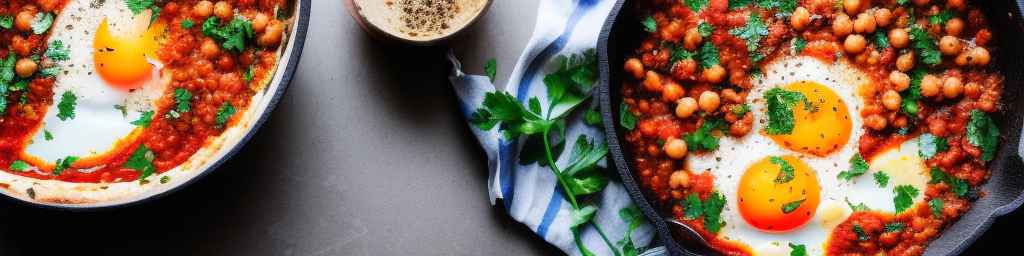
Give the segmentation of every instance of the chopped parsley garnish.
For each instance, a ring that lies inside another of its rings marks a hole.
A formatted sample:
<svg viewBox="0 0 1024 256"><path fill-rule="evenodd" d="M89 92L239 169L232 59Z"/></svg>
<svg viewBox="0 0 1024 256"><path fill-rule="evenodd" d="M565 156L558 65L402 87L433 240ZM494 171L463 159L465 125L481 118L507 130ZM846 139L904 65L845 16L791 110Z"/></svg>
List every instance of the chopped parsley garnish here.
<svg viewBox="0 0 1024 256"><path fill-rule="evenodd" d="M584 115L584 120L585 124L596 127L600 126L601 122L602 122L602 118L599 112L598 113L595 109L591 108L586 111Z"/></svg>
<svg viewBox="0 0 1024 256"><path fill-rule="evenodd" d="M805 110L812 108L812 103L807 99L803 93L796 91L791 91L776 87L768 90L764 95L764 99L768 102L766 103L768 118L768 124L765 129L767 134L772 135L791 134L795 124L793 108L798 103L803 102Z"/></svg>
<svg viewBox="0 0 1024 256"><path fill-rule="evenodd" d="M32 32L35 34L42 34L48 31L52 25L54 17L52 13L46 12L41 12L36 14L36 15L32 21L31 26Z"/></svg>
<svg viewBox="0 0 1024 256"><path fill-rule="evenodd" d="M637 117L633 113L629 111L628 105L622 102L619 109L620 123L619 121L620 126L629 130L634 130L637 122Z"/></svg>
<svg viewBox="0 0 1024 256"><path fill-rule="evenodd" d="M722 220L720 215L726 203L726 197L717 191L711 194L703 203L704 213L704 226L707 231L713 233L717 233L726 223Z"/></svg>
<svg viewBox="0 0 1024 256"><path fill-rule="evenodd" d="M845 171L840 172L836 177L843 180L849 181L853 179L866 173L869 167L868 164L858 152L849 160L850 165L850 169Z"/></svg>
<svg viewBox="0 0 1024 256"><path fill-rule="evenodd" d="M0 16L0 28L6 29L10 29L13 27L14 17L12 16L6 15L2 15L4 16Z"/></svg>
<svg viewBox="0 0 1024 256"><path fill-rule="evenodd" d="M946 9L944 9L937 14L929 17L928 19L930 24L935 25L940 25L945 23L954 17L955 13L950 10Z"/></svg>
<svg viewBox="0 0 1024 256"><path fill-rule="evenodd" d="M971 114L971 118L967 126L966 131L969 143L981 149L983 153L981 159L984 161L989 161L993 159L998 148L999 134L999 130L994 121L984 112L977 110L972 110Z"/></svg>
<svg viewBox="0 0 1024 256"><path fill-rule="evenodd" d="M942 54L938 51L936 41L930 36L926 30L917 26L911 27L910 38L913 42L913 46L920 58L921 62L930 65L936 65L942 62Z"/></svg>
<svg viewBox="0 0 1024 256"><path fill-rule="evenodd" d="M125 105L115 104L113 107L117 110L119 110L122 114L122 116L126 118L128 113L126 112L128 111L126 106Z"/></svg>
<svg viewBox="0 0 1024 256"><path fill-rule="evenodd" d="M707 37L711 36L714 30L714 27L710 24L706 22L702 21L698 24L698 33L703 37Z"/></svg>
<svg viewBox="0 0 1024 256"><path fill-rule="evenodd" d="M53 175L57 176L61 175L64 170L66 170L71 167L72 164L79 159L78 157L74 156L68 156L68 157L57 159L55 162L55 166L52 172L54 174Z"/></svg>
<svg viewBox="0 0 1024 256"><path fill-rule="evenodd" d="M915 117L919 110L918 101L922 97L920 93L921 82L926 73L926 71L922 69L914 69L910 75L911 79L909 88L901 92L902 103L901 104L901 110L910 117Z"/></svg>
<svg viewBox="0 0 1024 256"><path fill-rule="evenodd" d="M155 172L155 167L152 162L155 158L155 154L143 144L140 144L125 163L124 163L123 167L136 170L140 173L139 181L144 180Z"/></svg>
<svg viewBox="0 0 1024 256"><path fill-rule="evenodd" d="M758 44L762 38L764 36L768 35L768 28L761 18L757 13L753 13L747 20L746 26L738 27L730 30L730 34L746 41L748 52L752 54L756 52L759 46Z"/></svg>
<svg viewBox="0 0 1024 256"><path fill-rule="evenodd" d="M906 5L911 1L909 0L896 0L896 3L899 5Z"/></svg>
<svg viewBox="0 0 1024 256"><path fill-rule="evenodd" d="M9 84L14 81L15 75L15 65L17 60L16 56L13 51L10 51L7 58L0 61L0 113L4 113L8 105L7 98L9 91L7 84Z"/></svg>
<svg viewBox="0 0 1024 256"><path fill-rule="evenodd" d="M724 120L715 118L706 117L703 121L702 125L695 131L692 133L684 135L683 137L689 147L696 151L712 151L718 148L720 140L711 133L715 130L724 130L728 128L728 126Z"/></svg>
<svg viewBox="0 0 1024 256"><path fill-rule="evenodd" d="M930 171L930 179L929 184L946 183L950 187L950 191L956 195L962 197L966 195L969 191L969 186L965 180L952 176L947 174L938 167L932 167Z"/></svg>
<svg viewBox="0 0 1024 256"><path fill-rule="evenodd" d="M698 12L706 6L708 5L709 1L710 0L685 0L686 5L694 12Z"/></svg>
<svg viewBox="0 0 1024 256"><path fill-rule="evenodd" d="M852 229L857 236L858 241L867 241L871 238L870 237L863 229L861 225L854 223Z"/></svg>
<svg viewBox="0 0 1024 256"><path fill-rule="evenodd" d="M216 117L216 128L223 128L235 113L235 108L228 102L224 102L217 112Z"/></svg>
<svg viewBox="0 0 1024 256"><path fill-rule="evenodd" d="M707 42L703 44L702 48L700 48L698 53L700 57L701 61L701 68L707 68L716 65L720 64L719 56L719 52L718 48L711 43Z"/></svg>
<svg viewBox="0 0 1024 256"><path fill-rule="evenodd" d="M58 107L59 112L58 112L57 116L60 120L65 121L75 118L75 108L77 105L77 96L73 92L69 91L65 91L62 95Z"/></svg>
<svg viewBox="0 0 1024 256"><path fill-rule="evenodd" d="M171 118L176 118L180 117L182 113L190 112L191 106L191 100L193 96L187 89L181 88L175 88L173 96L175 100L175 108L167 112L167 116Z"/></svg>
<svg viewBox="0 0 1024 256"><path fill-rule="evenodd" d="M774 181L777 184L783 184L793 180L795 177L795 171L794 167L787 162L782 158L777 156L773 156L769 158L771 163L779 166L780 170L776 177Z"/></svg>
<svg viewBox="0 0 1024 256"><path fill-rule="evenodd" d="M800 54L806 48L806 44L807 44L806 40L801 37L795 37L792 42L791 45L792 53L795 54Z"/></svg>
<svg viewBox="0 0 1024 256"><path fill-rule="evenodd" d="M49 141L53 140L54 138L51 132L47 130L44 129L44 140Z"/></svg>
<svg viewBox="0 0 1024 256"><path fill-rule="evenodd" d="M901 222L891 222L893 223L888 223L884 225L884 229L886 233L893 232L897 232L901 231L905 228L905 224Z"/></svg>
<svg viewBox="0 0 1024 256"><path fill-rule="evenodd" d="M687 50L682 47L677 46L675 47L670 48L670 63L674 63L681 60L689 59L693 59L696 54L696 53Z"/></svg>
<svg viewBox="0 0 1024 256"><path fill-rule="evenodd" d="M31 166L27 163L23 161L19 160L15 160L9 165L9 169L13 171L17 171L22 172L27 171Z"/></svg>
<svg viewBox="0 0 1024 256"><path fill-rule="evenodd" d="M129 10L131 10L134 15L140 14L143 10L148 9L154 6L154 0L124 0L125 3Z"/></svg>
<svg viewBox="0 0 1024 256"><path fill-rule="evenodd" d="M806 246L802 244L798 244L790 243L788 245L791 249L790 256L807 256Z"/></svg>
<svg viewBox="0 0 1024 256"><path fill-rule="evenodd" d="M202 28L203 34L221 43L223 48L236 53L240 53L245 49L246 41L253 38L255 34L250 22L240 17L236 17L223 26L220 26L220 20L217 16L212 16L203 23Z"/></svg>
<svg viewBox="0 0 1024 256"><path fill-rule="evenodd" d="M798 4L797 0L757 0L756 5L759 7L766 9L777 9L778 13L785 17L790 16L795 9L797 8Z"/></svg>
<svg viewBox="0 0 1024 256"><path fill-rule="evenodd" d="M55 61L66 61L70 59L70 49L66 48L61 40L55 40L49 44L47 49L44 54L48 58Z"/></svg>
<svg viewBox="0 0 1024 256"><path fill-rule="evenodd" d="M744 104L740 105L734 105L731 109L732 113L736 115L741 117L743 116L751 110L751 106L748 104Z"/></svg>
<svg viewBox="0 0 1024 256"><path fill-rule="evenodd" d="M863 211L870 211L870 208L865 205L867 204L862 203L854 204L849 201L848 198L844 198L845 201L852 211L856 212Z"/></svg>
<svg viewBox="0 0 1024 256"><path fill-rule="evenodd" d="M169 182L171 178L168 176L162 176L159 181L161 184L165 184Z"/></svg>
<svg viewBox="0 0 1024 256"><path fill-rule="evenodd" d="M255 75L255 65L250 65L243 74L243 79L248 82L249 82L253 80Z"/></svg>
<svg viewBox="0 0 1024 256"><path fill-rule="evenodd" d="M754 1L752 0L728 0L728 10L732 10L746 6L752 3Z"/></svg>
<svg viewBox="0 0 1024 256"><path fill-rule="evenodd" d="M886 187L890 178L886 173L882 171L877 171L879 172L875 172L873 176L874 180L879 187Z"/></svg>
<svg viewBox="0 0 1024 256"><path fill-rule="evenodd" d="M496 80L495 79L497 71L497 66L496 59L492 58L485 63L483 67L486 75L487 75L492 83Z"/></svg>
<svg viewBox="0 0 1024 256"><path fill-rule="evenodd" d="M190 19L183 19L180 24L181 28L186 29L190 29L194 26L194 22Z"/></svg>
<svg viewBox="0 0 1024 256"><path fill-rule="evenodd" d="M913 199L919 195L919 190L911 185L900 185L893 188L896 195L894 199L894 204L896 212L900 213L910 208L913 203Z"/></svg>
<svg viewBox="0 0 1024 256"><path fill-rule="evenodd" d="M144 127L144 128L149 126L152 120L153 114L154 116L154 111L150 110L148 111L140 112L140 117L136 120L131 122L132 125L141 126L139 127Z"/></svg>
<svg viewBox="0 0 1024 256"><path fill-rule="evenodd" d="M649 16L640 22L643 26L645 31L653 33L657 30L657 23L652 16Z"/></svg>
<svg viewBox="0 0 1024 256"><path fill-rule="evenodd" d="M690 220L696 219L702 215L704 211L703 209L702 202L696 193L692 193L686 198L685 202L684 218Z"/></svg>
<svg viewBox="0 0 1024 256"><path fill-rule="evenodd" d="M930 200L928 204L934 217L942 217L942 210L944 206L944 202L940 199L938 198L934 198Z"/></svg>
<svg viewBox="0 0 1024 256"><path fill-rule="evenodd" d="M919 155L925 159L929 159L936 155L937 153L946 151L949 147L946 139L942 137L938 137L933 135L929 133L923 133L919 138L918 145L919 143Z"/></svg>
<svg viewBox="0 0 1024 256"><path fill-rule="evenodd" d="M787 214L792 212L799 208L806 199L800 199L802 200L798 200L783 204L782 208L781 208L783 213Z"/></svg>
<svg viewBox="0 0 1024 256"><path fill-rule="evenodd" d="M887 36L886 33L881 30L878 30L874 35L874 42L876 46L879 50L884 49L890 47L889 41Z"/></svg>

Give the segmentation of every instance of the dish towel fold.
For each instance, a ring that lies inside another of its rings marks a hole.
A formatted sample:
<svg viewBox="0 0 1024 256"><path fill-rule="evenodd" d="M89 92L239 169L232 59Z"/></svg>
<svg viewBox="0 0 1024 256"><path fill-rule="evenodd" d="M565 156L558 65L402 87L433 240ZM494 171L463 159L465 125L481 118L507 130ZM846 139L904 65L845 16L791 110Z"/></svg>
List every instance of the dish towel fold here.
<svg viewBox="0 0 1024 256"><path fill-rule="evenodd" d="M545 240L570 255L580 255L570 229L572 208L564 198L555 176L548 168L536 164L522 165L518 159L523 141L519 139L506 139L498 129L482 130L469 124L487 155L489 172L488 188L491 204L501 203L512 218L524 224ZM557 71L559 66L556 56L578 54L596 47L599 33L616 0L542 0L538 9L537 19L532 37L516 63L504 91L515 97L524 104L531 96L546 100L546 87L543 82L544 75ZM594 195L598 210L593 221L602 227L612 242L621 240L629 224L619 218L619 210L633 204L623 185L613 179L604 190ZM450 80L460 100L460 109L468 121L474 111L481 107L485 94L498 90L486 76L464 74L458 61L453 55L448 55L454 66ZM601 130L584 124L582 115L574 114L566 119L566 138L575 138L583 133L598 143L604 143L604 136ZM581 232L583 242L589 250L598 255L613 255L591 224L586 226ZM646 248L651 242L654 235L650 225L646 222L634 230L631 237L637 248ZM664 254L662 247L646 250L642 255L655 255ZM561 167L569 162L569 154L563 154L555 160ZM581 106L580 109L592 107L596 100L589 100L590 106ZM616 176L609 171L608 176Z"/></svg>

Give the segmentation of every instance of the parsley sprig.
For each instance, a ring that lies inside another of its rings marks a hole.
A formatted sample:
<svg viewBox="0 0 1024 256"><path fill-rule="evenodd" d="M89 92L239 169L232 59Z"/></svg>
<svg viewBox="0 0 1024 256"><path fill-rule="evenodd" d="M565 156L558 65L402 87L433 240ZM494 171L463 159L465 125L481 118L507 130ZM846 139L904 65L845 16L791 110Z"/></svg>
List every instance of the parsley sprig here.
<svg viewBox="0 0 1024 256"><path fill-rule="evenodd" d="M971 113L971 117L966 130L968 141L971 145L981 148L982 152L981 161L991 161L995 156L997 149L998 151L999 130L993 119L989 117L986 113L979 110L973 110Z"/></svg>
<svg viewBox="0 0 1024 256"><path fill-rule="evenodd" d="M247 42L254 38L255 33L250 22L241 17L236 17L222 26L219 18L215 16L210 16L202 25L202 31L204 35L209 37L220 43L223 48L236 53L240 53L245 50Z"/></svg>
<svg viewBox="0 0 1024 256"><path fill-rule="evenodd" d="M768 90L763 96L766 101L766 105L768 117L768 124L765 129L766 133L770 135L776 135L791 134L795 126L795 120L793 109L798 103L803 103L805 109L809 110L813 108L813 104L809 101L803 93L796 91L791 91L776 87Z"/></svg>
<svg viewBox="0 0 1024 256"><path fill-rule="evenodd" d="M858 152L849 160L850 165L850 169L845 171L840 172L836 177L843 180L849 181L864 174L868 171L869 167L868 163L865 160Z"/></svg>

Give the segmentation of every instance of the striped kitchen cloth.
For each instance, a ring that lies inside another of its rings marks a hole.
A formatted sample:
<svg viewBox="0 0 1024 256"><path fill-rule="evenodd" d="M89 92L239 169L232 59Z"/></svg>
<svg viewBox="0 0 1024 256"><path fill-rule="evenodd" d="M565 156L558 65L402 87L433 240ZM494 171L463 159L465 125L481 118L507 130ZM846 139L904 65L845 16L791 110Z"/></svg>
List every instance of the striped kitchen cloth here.
<svg viewBox="0 0 1024 256"><path fill-rule="evenodd" d="M469 124L487 155L489 168L488 191L492 204L501 203L512 218L524 224L545 240L571 255L580 255L570 229L572 208L564 198L555 176L548 168L536 164L522 165L518 158L524 141L520 139L506 139L497 128L489 130L481 130ZM530 97L536 97L546 102L546 87L543 82L545 75L556 71L559 67L557 56L579 54L596 47L599 33L606 18L615 4L616 0L542 0L538 9L537 21L531 38L518 60L504 90L524 104ZM619 241L625 234L628 224L619 218L619 210L633 204L623 185L613 180L605 189L597 194L594 201L599 208L593 221L601 226L612 242ZM461 111L468 120L474 111L481 107L485 94L498 90L486 76L464 74L457 59L449 54L454 67L450 80L460 100ZM601 129L585 125L579 113L567 117L566 138L574 138L583 134L599 143L605 143ZM587 248L597 255L613 255L591 224L582 231L582 239ZM649 247L654 235L650 225L645 222L631 235L634 244L639 248ZM569 162L569 154L563 154L555 160L561 167ZM664 254L663 248L647 249L642 255ZM597 104L594 99L587 104ZM616 175L609 171L608 176ZM593 105L578 108L585 109Z"/></svg>

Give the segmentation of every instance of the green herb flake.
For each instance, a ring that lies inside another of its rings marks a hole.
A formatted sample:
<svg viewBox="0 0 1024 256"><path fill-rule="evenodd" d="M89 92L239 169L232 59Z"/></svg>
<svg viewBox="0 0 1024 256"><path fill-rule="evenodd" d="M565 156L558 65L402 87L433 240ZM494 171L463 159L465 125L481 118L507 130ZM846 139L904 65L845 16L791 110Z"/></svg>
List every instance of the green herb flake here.
<svg viewBox="0 0 1024 256"><path fill-rule="evenodd" d="M124 0L125 3L129 10L135 15L141 14L141 12L154 6L154 0Z"/></svg>
<svg viewBox="0 0 1024 256"><path fill-rule="evenodd" d="M228 102L226 100L218 110L216 116L216 127L219 129L224 127L230 119L235 113L235 108Z"/></svg>
<svg viewBox="0 0 1024 256"><path fill-rule="evenodd" d="M684 203L684 218L690 220L698 218L703 214L704 210L702 205L702 201L701 201L696 193L692 193L688 195Z"/></svg>
<svg viewBox="0 0 1024 256"><path fill-rule="evenodd" d="M75 156L68 156L68 157L57 159L55 162L55 166L52 172L54 174L53 175L57 176L61 175L64 171L72 167L72 165L75 161L79 160L79 158Z"/></svg>
<svg viewBox="0 0 1024 256"><path fill-rule="evenodd" d="M750 112L751 108L752 107L748 104L743 104L739 105L735 105L731 108L731 112L736 115L740 117L744 116L746 113Z"/></svg>
<svg viewBox="0 0 1024 256"><path fill-rule="evenodd" d="M857 236L858 241L867 241L871 238L870 237L863 229L860 225L855 223L854 225L853 223L853 230Z"/></svg>
<svg viewBox="0 0 1024 256"><path fill-rule="evenodd" d="M492 83L496 80L495 79L497 71L497 66L496 59L492 58L491 58L483 66L485 74L486 74Z"/></svg>
<svg viewBox="0 0 1024 256"><path fill-rule="evenodd" d="M707 37L711 36L714 30L714 27L710 24L706 22L702 21L698 24L697 30L698 28L698 33L703 37Z"/></svg>
<svg viewBox="0 0 1024 256"><path fill-rule="evenodd" d="M938 198L934 198L930 200L928 204L931 211L934 217L942 217L942 210L944 206L944 202L940 199Z"/></svg>
<svg viewBox="0 0 1024 256"><path fill-rule="evenodd" d="M700 63L702 68L707 68L711 67L720 63L720 59L719 52L718 48L711 43L707 42L699 49L698 54L700 57L701 61Z"/></svg>
<svg viewBox="0 0 1024 256"><path fill-rule="evenodd" d="M165 184L169 182L172 179L168 176L162 176L159 181L161 184Z"/></svg>
<svg viewBox="0 0 1024 256"><path fill-rule="evenodd" d="M23 172L28 171L31 166L27 163L23 161L19 160L14 160L9 166L9 170L14 171Z"/></svg>
<svg viewBox="0 0 1024 256"><path fill-rule="evenodd" d="M896 195L894 199L894 204L896 212L900 213L910 208L913 203L913 199L919 195L919 190L913 186L907 185L900 185L893 188Z"/></svg>
<svg viewBox="0 0 1024 256"><path fill-rule="evenodd" d="M180 24L181 28L186 29L191 29L194 25L194 21L193 21L190 19L183 19Z"/></svg>
<svg viewBox="0 0 1024 256"><path fill-rule="evenodd" d="M57 116L60 120L65 121L75 118L75 109L77 105L77 101L78 97L74 93L70 91L65 91L62 95L60 100L58 104L58 112Z"/></svg>
<svg viewBox="0 0 1024 256"><path fill-rule="evenodd" d="M800 199L802 200L798 200L783 204L782 208L781 208L783 213L786 214L790 213L794 211L799 208L806 199Z"/></svg>
<svg viewBox="0 0 1024 256"><path fill-rule="evenodd" d="M600 126L602 122L602 118L599 112L592 108L586 111L584 115L584 120L585 124L596 127Z"/></svg>
<svg viewBox="0 0 1024 256"><path fill-rule="evenodd" d="M884 225L884 229L886 233L894 232L898 232L902 231L905 227L905 224L900 222L891 222L893 223L888 223Z"/></svg>
<svg viewBox="0 0 1024 256"><path fill-rule="evenodd" d="M955 13L948 9L944 9L935 15L929 16L928 19L929 23L933 25L940 25L944 24L948 21L954 17Z"/></svg>
<svg viewBox="0 0 1024 256"><path fill-rule="evenodd" d="M930 179L929 184L945 183L949 186L951 191L955 194L960 197L966 196L969 191L969 186L965 180L952 176L947 174L938 167L932 167L930 170Z"/></svg>
<svg viewBox="0 0 1024 256"><path fill-rule="evenodd" d="M31 24L31 28L33 33L39 35L47 32L53 24L54 18L53 14L48 12L39 12L33 19Z"/></svg>
<svg viewBox="0 0 1024 256"><path fill-rule="evenodd" d="M124 105L119 104L115 104L113 107L114 109L119 110L122 114L122 116L126 118L128 113L127 107Z"/></svg>
<svg viewBox="0 0 1024 256"><path fill-rule="evenodd" d="M653 32L657 31L657 23L653 17L649 16L640 22L643 26L645 31L653 33Z"/></svg>
<svg viewBox="0 0 1024 256"><path fill-rule="evenodd" d="M731 35L735 36L746 41L748 52L752 53L758 50L759 45L758 45L763 36L768 35L768 27L757 13L755 12L748 18L745 26L735 28L729 31Z"/></svg>
<svg viewBox="0 0 1024 256"><path fill-rule="evenodd" d="M970 144L979 148L982 150L982 155L981 160L986 162L993 160L998 149L999 134L999 130L992 118L991 118L985 113L979 110L972 110L970 120L967 126L966 133Z"/></svg>
<svg viewBox="0 0 1024 256"><path fill-rule="evenodd" d="M139 180L144 180L155 172L156 169L152 162L155 158L155 154L143 144L140 144L125 163L123 167L136 170L140 175Z"/></svg>
<svg viewBox="0 0 1024 256"><path fill-rule="evenodd" d="M140 117L136 120L131 122L132 125L135 125L141 127L147 127L151 124L153 115L154 115L154 111L150 110L148 111L140 112Z"/></svg>
<svg viewBox="0 0 1024 256"><path fill-rule="evenodd" d="M791 45L792 53L795 54L793 55L802 53L804 49L805 49L807 44L806 40L801 37L795 37L792 42Z"/></svg>
<svg viewBox="0 0 1024 256"><path fill-rule="evenodd" d="M637 117L633 115L633 113L629 111L629 107L625 103L621 103L619 111L620 121L620 126L629 130L634 130L637 122Z"/></svg>
<svg viewBox="0 0 1024 256"><path fill-rule="evenodd" d="M917 26L911 27L910 38L913 42L914 49L923 64L936 65L942 62L942 55L938 50L936 41L930 36L926 30Z"/></svg>
<svg viewBox="0 0 1024 256"><path fill-rule="evenodd" d="M718 130L724 130L729 127L723 119L706 117L700 127L692 133L684 135L683 137L689 147L695 151L712 151L718 148L719 144L719 139L713 135L713 131Z"/></svg>
<svg viewBox="0 0 1024 256"><path fill-rule="evenodd" d="M874 173L873 177L875 182L878 186L883 188L886 187L890 178L884 171L879 171Z"/></svg>
<svg viewBox="0 0 1024 256"><path fill-rule="evenodd" d="M768 117L768 124L765 129L766 133L770 135L774 135L791 134L795 124L793 107L802 102L806 110L813 107L803 93L796 91L791 91L776 87L767 91L763 96L766 101L766 105Z"/></svg>
<svg viewBox="0 0 1024 256"><path fill-rule="evenodd" d="M801 244L798 244L790 243L787 245L791 248L790 255L791 256L807 256L807 250L805 245Z"/></svg>
<svg viewBox="0 0 1024 256"><path fill-rule="evenodd" d="M871 209L863 203L854 204L850 202L848 198L844 198L845 201L852 211L856 212L865 211L870 211Z"/></svg>
<svg viewBox="0 0 1024 256"><path fill-rule="evenodd" d="M47 130L44 129L44 140L49 141L53 140L54 138L51 132Z"/></svg>
<svg viewBox="0 0 1024 256"><path fill-rule="evenodd" d="M843 171L838 174L837 178L848 181L850 181L855 178L864 174L868 171L869 167L868 163L867 163L859 153L852 156L849 162L851 166L849 170Z"/></svg>
<svg viewBox="0 0 1024 256"><path fill-rule="evenodd" d="M717 191L711 194L703 204L704 212L704 225L706 230L711 233L717 233L726 223L721 218L721 213L726 203L726 197Z"/></svg>
<svg viewBox="0 0 1024 256"><path fill-rule="evenodd" d="M220 26L221 20L215 16L210 16L202 25L202 30L204 35L209 37L220 43L223 48L236 53L240 53L245 50L247 41L255 37L255 33L250 22L242 18L237 16L226 24Z"/></svg>
<svg viewBox="0 0 1024 256"><path fill-rule="evenodd" d="M795 170L793 166L792 166L782 158L777 156L770 157L770 163L780 166L779 172L776 177L774 181L777 184L783 184L792 181L795 177Z"/></svg>
<svg viewBox="0 0 1024 256"><path fill-rule="evenodd" d="M70 60L70 49L65 46L61 40L55 40L49 44L44 54L48 59L55 61L65 61Z"/></svg>
<svg viewBox="0 0 1024 256"><path fill-rule="evenodd" d="M14 17L12 16L7 15L3 15L1 16L0 17L0 28L6 29L10 29L13 27Z"/></svg>
<svg viewBox="0 0 1024 256"><path fill-rule="evenodd" d="M882 49L889 48L890 46L889 40L886 34L883 30L880 30L874 33L874 43L877 49L881 50Z"/></svg>

